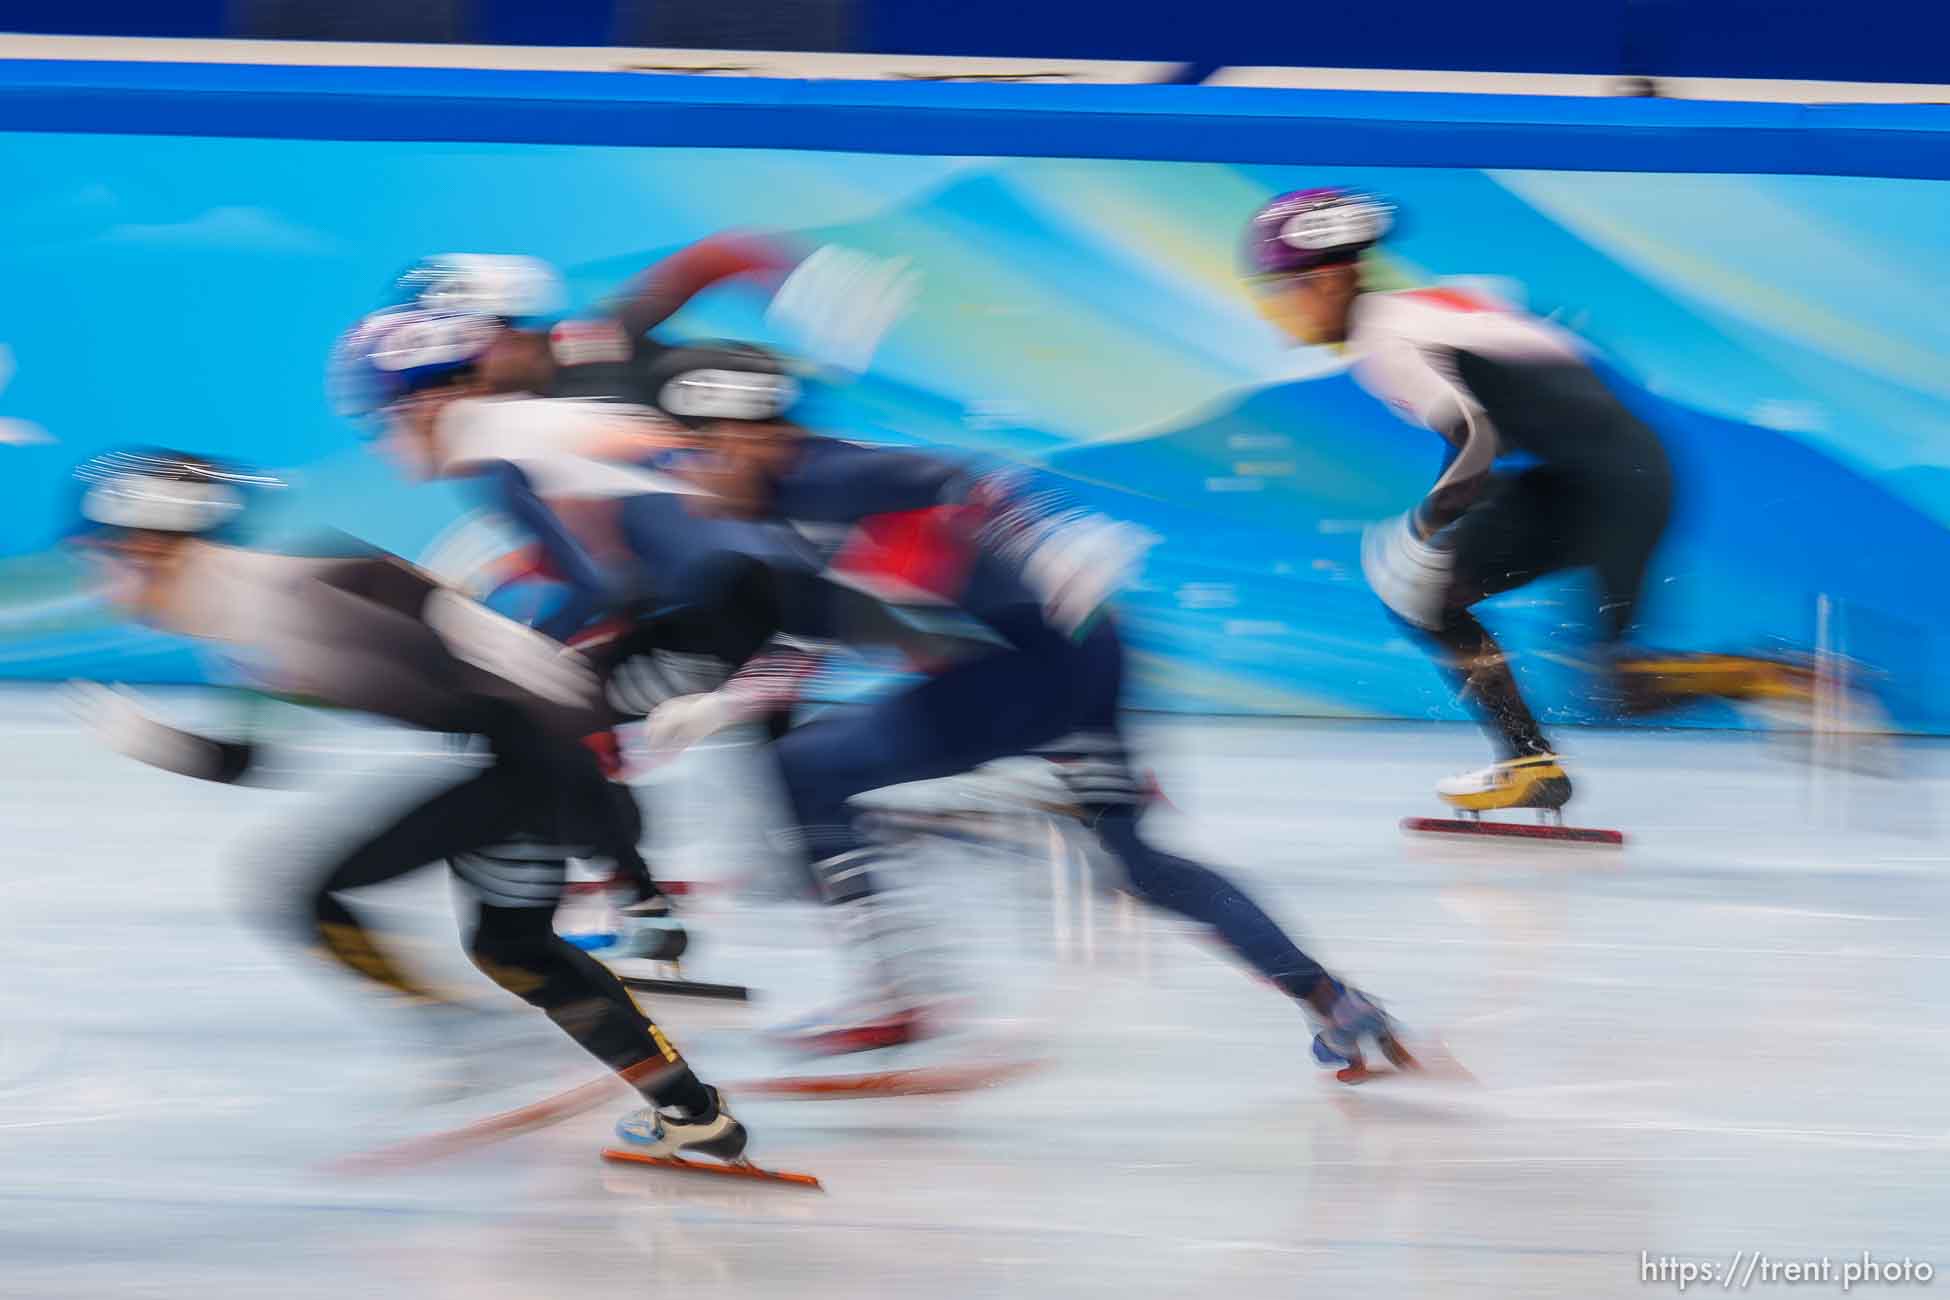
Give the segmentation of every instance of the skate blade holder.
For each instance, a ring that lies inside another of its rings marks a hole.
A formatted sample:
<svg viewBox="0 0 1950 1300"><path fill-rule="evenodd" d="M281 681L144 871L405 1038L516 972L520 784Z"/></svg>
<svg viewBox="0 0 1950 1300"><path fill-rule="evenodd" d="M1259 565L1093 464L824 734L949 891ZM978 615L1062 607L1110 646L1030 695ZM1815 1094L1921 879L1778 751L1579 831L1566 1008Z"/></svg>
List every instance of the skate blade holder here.
<svg viewBox="0 0 1950 1300"><path fill-rule="evenodd" d="M1479 811L1463 811L1459 818L1408 817L1401 822L1402 831L1413 835L1458 840L1509 840L1600 848L1623 848L1626 838L1615 830L1564 825L1561 809L1537 809L1537 824L1485 819Z"/></svg>
<svg viewBox="0 0 1950 1300"><path fill-rule="evenodd" d="M650 962L653 975L640 975L617 972L618 978L628 990L672 996L700 998L723 1001L750 1002L753 994L748 986L695 981L685 977L678 961Z"/></svg>
<svg viewBox="0 0 1950 1300"><path fill-rule="evenodd" d="M765 1168L742 1159L727 1163L695 1161L675 1156L653 1156L617 1148L604 1148L601 1153L603 1160L688 1173L790 1186L813 1191L825 1191L818 1177L806 1173Z"/></svg>

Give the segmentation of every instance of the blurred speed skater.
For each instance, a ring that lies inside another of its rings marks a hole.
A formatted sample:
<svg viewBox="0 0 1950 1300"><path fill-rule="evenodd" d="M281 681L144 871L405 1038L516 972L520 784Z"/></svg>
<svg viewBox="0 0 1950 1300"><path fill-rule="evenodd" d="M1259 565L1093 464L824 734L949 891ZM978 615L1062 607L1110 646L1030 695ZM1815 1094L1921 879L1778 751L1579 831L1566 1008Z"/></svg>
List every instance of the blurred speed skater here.
<svg viewBox="0 0 1950 1300"><path fill-rule="evenodd" d="M1270 318L1302 343L1344 348L1358 382L1402 418L1437 433L1449 446L1442 474L1415 508L1367 532L1362 553L1364 573L1390 613L1428 647L1490 736L1498 760L1487 768L1440 782L1437 794L1458 809L1561 808L1573 794L1566 768L1524 700L1503 649L1473 611L1481 601L1565 569L1588 568L1597 576L1600 615L1598 662L1603 702L1616 714L1643 715L1708 697L1740 701L1807 701L1813 693L1813 672L1798 665L1745 656L1665 653L1630 647L1648 566L1668 526L1674 478L1662 441L1604 384L1573 335L1482 291L1445 287L1378 293L1363 286L1362 257L1387 235L1397 216L1391 204L1370 194L1332 188L1295 191L1270 200L1249 221L1244 248L1246 271ZM1527 466L1500 469L1502 458L1519 456Z"/></svg>

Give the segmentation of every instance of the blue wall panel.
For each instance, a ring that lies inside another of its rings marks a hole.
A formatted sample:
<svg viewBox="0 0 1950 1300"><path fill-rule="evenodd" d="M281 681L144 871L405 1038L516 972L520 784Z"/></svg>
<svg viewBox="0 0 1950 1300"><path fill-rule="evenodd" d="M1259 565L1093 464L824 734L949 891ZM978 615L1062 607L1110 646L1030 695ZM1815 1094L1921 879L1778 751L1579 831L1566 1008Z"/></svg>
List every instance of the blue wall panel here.
<svg viewBox="0 0 1950 1300"><path fill-rule="evenodd" d="M1938 111L1150 88L824 84L531 74L48 64L0 67L0 163L9 179L0 254L0 675L177 679L197 669L183 645L128 629L87 596L58 547L74 462L122 442L170 443L248 459L291 475L284 527L339 526L456 572L503 546L464 486L407 483L326 406L320 372L331 341L412 258L439 251L525 251L563 267L578 305L588 305L663 254L731 226L910 259L924 287L863 380L823 394L823 416L837 432L1032 462L1069 476L1082 495L1164 536L1133 607L1153 704L1209 710L1455 716L1454 704L1419 652L1398 637L1359 575L1359 528L1412 503L1438 470L1440 447L1366 397L1330 353L1287 347L1256 314L1232 261L1242 222L1270 193L1311 184L1360 183L1394 195L1408 217L1384 264L1405 285L1487 276L1582 330L1683 467L1682 507L1655 574L1648 635L1675 647L1811 649L1817 599L1828 596L1855 650L1884 670L1900 724L1950 732L1950 604L1920 595L1916 575L1950 572L1950 329L1935 287L1950 279L1950 113ZM1524 592L1492 610L1553 717L1586 717L1580 684L1561 662L1591 624L1588 591L1571 579ZM751 290L729 285L689 306L672 327L680 337L771 337Z"/></svg>

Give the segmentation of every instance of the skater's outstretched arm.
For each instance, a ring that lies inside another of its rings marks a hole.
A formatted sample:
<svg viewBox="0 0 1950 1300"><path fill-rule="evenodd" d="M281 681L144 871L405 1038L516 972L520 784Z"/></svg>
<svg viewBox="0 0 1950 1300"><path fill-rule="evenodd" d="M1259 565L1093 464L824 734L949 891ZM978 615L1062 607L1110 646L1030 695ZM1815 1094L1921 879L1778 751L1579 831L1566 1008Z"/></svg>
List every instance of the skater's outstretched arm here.
<svg viewBox="0 0 1950 1300"><path fill-rule="evenodd" d="M166 723L149 711L136 695L124 687L85 682L70 687L70 702L76 713L115 751L157 768L196 779L227 784L241 782L254 767L260 754L253 740L220 740Z"/></svg>
<svg viewBox="0 0 1950 1300"><path fill-rule="evenodd" d="M1497 431L1456 373L1452 352L1419 346L1407 338L1385 338L1374 343L1361 361L1362 380L1385 398L1397 414L1440 435L1450 447L1441 474L1411 515L1418 535L1426 539L1455 521L1476 500L1487 483L1500 446Z"/></svg>
<svg viewBox="0 0 1950 1300"><path fill-rule="evenodd" d="M781 280L800 258L780 241L731 231L699 240L647 268L619 297L610 310L634 342L667 320L699 293L724 280L747 276L773 281Z"/></svg>

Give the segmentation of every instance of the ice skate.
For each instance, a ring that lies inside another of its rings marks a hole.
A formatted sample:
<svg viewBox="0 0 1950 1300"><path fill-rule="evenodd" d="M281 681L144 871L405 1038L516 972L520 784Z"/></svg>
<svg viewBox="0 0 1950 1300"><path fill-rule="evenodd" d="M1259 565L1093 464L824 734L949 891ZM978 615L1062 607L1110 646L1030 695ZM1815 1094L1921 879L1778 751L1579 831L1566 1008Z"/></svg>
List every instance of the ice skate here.
<svg viewBox="0 0 1950 1300"><path fill-rule="evenodd" d="M1613 847L1623 846L1623 835L1613 830L1565 826L1561 812L1574 790L1559 756L1547 753L1503 760L1482 769L1442 780L1436 787L1438 797L1464 814L1460 819L1411 817L1403 821L1403 829L1412 833L1442 836L1518 838ZM1535 809L1539 822L1532 824L1484 818L1483 813Z"/></svg>
<svg viewBox="0 0 1950 1300"><path fill-rule="evenodd" d="M747 1178L822 1190L818 1179L808 1174L772 1170L757 1166L743 1155L749 1138L744 1126L731 1115L719 1090L711 1088L711 1113L697 1116L647 1106L618 1121L615 1145L602 1150L603 1159L692 1173ZM710 1162L696 1160L693 1156L711 1156Z"/></svg>
<svg viewBox="0 0 1950 1300"><path fill-rule="evenodd" d="M1502 760L1488 767L1439 781L1435 792L1446 803L1469 814L1514 809L1540 809L1553 812L1562 808L1572 796L1572 785L1558 756L1549 753Z"/></svg>
<svg viewBox="0 0 1950 1300"><path fill-rule="evenodd" d="M640 913L632 910L643 903L619 909L616 920L616 940L603 955L605 959L632 959L675 964L689 948L689 936L683 925L669 918L667 904L664 912Z"/></svg>
<svg viewBox="0 0 1950 1300"><path fill-rule="evenodd" d="M1334 1069L1336 1079L1344 1083L1360 1083L1376 1075L1363 1052L1363 1042L1371 1043L1394 1069L1400 1071L1420 1070L1420 1063L1402 1042L1397 1024L1375 1002L1357 989L1337 985L1339 992L1329 1016L1316 1022L1319 1026L1311 1048L1316 1061L1324 1067Z"/></svg>
<svg viewBox="0 0 1950 1300"><path fill-rule="evenodd" d="M717 1089L707 1088L713 1102L709 1113L698 1115L646 1106L620 1119L615 1129L619 1149L644 1157L656 1159L698 1154L729 1162L741 1159L749 1137L744 1127L731 1113Z"/></svg>
<svg viewBox="0 0 1950 1300"><path fill-rule="evenodd" d="M1762 657L1707 653L1650 653L1617 661L1616 669L1626 684L1628 707L1653 701L1660 707L1691 699L1717 699L1768 710L1807 714L1818 694L1819 680L1815 665Z"/></svg>
<svg viewBox="0 0 1950 1300"><path fill-rule="evenodd" d="M635 901L619 908L621 915L627 918L642 919L666 918L672 915L674 909L668 896L655 882L649 882L649 891Z"/></svg>
<svg viewBox="0 0 1950 1300"><path fill-rule="evenodd" d="M783 1046L801 1054L815 1056L835 1056L908 1045L937 1035L941 1030L941 1009L939 1003L875 1001L847 1003L774 1028L770 1035Z"/></svg>

